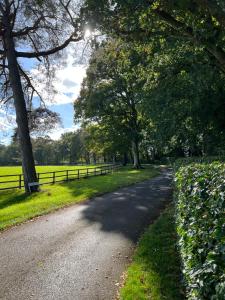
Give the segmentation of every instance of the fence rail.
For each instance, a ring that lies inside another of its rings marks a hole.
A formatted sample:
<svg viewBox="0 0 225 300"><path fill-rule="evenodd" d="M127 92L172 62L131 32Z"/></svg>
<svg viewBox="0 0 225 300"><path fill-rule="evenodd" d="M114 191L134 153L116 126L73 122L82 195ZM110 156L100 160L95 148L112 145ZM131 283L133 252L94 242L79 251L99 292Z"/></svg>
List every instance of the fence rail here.
<svg viewBox="0 0 225 300"><path fill-rule="evenodd" d="M55 171L47 172L38 172L37 177L39 185L52 184L63 182L66 182L83 178L87 178L89 177L108 174L121 167L120 165L105 165L103 166L78 169L72 169ZM0 190L16 189L20 189L24 188L24 180L22 174L17 174L15 175L12 174L8 175L0 175Z"/></svg>

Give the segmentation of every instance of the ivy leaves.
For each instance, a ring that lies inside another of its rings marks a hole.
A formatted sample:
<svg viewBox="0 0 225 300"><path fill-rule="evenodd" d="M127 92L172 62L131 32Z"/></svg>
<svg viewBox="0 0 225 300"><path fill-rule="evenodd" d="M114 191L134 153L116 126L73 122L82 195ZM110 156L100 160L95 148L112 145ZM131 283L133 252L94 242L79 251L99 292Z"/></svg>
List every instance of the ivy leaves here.
<svg viewBox="0 0 225 300"><path fill-rule="evenodd" d="M184 275L187 283L188 295L188 299L205 299L222 300L225 293L225 279L224 275L225 267L225 224L224 220L225 206L225 165L221 163L212 163L210 164L194 164L179 168L175 175L176 195L176 216L180 250L183 263Z"/></svg>

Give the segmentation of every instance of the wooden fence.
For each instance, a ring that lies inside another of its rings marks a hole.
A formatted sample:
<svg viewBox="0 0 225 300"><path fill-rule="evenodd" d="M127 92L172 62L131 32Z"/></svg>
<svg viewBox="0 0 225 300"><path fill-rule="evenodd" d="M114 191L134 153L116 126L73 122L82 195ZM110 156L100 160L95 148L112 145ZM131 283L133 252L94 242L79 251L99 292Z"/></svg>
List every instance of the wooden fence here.
<svg viewBox="0 0 225 300"><path fill-rule="evenodd" d="M46 172L37 173L37 177L38 179L39 185L49 184L53 184L62 182L66 182L83 178L87 178L89 177L108 174L121 167L120 165L105 165L103 166L95 167L79 169L72 169L56 171ZM22 174L18 174L14 175L0 175L0 190L15 189L20 189L24 188L24 182Z"/></svg>

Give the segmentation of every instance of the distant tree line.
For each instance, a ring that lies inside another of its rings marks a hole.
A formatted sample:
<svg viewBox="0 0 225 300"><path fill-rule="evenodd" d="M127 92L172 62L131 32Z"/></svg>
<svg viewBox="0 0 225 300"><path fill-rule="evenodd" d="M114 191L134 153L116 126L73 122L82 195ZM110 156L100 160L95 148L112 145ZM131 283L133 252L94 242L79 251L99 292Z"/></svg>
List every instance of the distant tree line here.
<svg viewBox="0 0 225 300"><path fill-rule="evenodd" d="M124 165L133 160L129 147L120 148L119 143L107 140L107 137L103 135L103 129L93 125L84 129L80 129L74 132L64 133L59 140L52 140L49 136L32 138L34 157L36 165L49 165L72 164L92 164L114 162L122 162ZM18 140L13 139L9 145L0 144L0 166L15 165L21 165L21 155ZM148 158L146 153L146 160L150 159Z"/></svg>

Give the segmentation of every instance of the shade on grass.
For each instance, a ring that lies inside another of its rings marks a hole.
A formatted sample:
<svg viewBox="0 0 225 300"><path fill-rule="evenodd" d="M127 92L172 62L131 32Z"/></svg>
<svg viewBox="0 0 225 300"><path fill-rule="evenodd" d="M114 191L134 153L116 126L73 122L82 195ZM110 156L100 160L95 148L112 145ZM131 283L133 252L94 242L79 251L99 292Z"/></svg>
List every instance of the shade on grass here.
<svg viewBox="0 0 225 300"><path fill-rule="evenodd" d="M141 170L136 170L129 168L124 168L112 174L103 176L91 177L92 178L78 180L66 183L42 186L42 192L28 195L19 190L4 191L0 192L0 230L8 227L12 225L17 224L36 216L44 214L64 206L79 202L97 195L115 190L121 187L150 178L157 175L159 172L157 168L153 167L147 167Z"/></svg>

